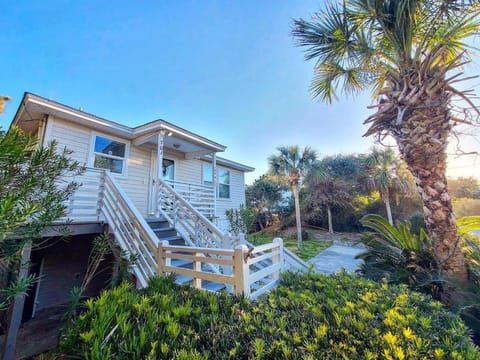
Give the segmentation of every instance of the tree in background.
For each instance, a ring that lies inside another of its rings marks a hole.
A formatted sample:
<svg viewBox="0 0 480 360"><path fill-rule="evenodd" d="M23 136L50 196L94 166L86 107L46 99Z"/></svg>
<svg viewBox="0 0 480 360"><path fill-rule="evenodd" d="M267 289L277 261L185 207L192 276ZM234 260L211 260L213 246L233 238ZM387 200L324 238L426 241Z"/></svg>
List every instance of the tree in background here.
<svg viewBox="0 0 480 360"><path fill-rule="evenodd" d="M272 212L282 199L283 187L280 185L270 180L268 176L262 175L260 178L255 180L252 185L248 185L246 188L246 203L248 208L255 209L257 213L257 217L256 221L260 230L262 230L268 225L272 218Z"/></svg>
<svg viewBox="0 0 480 360"><path fill-rule="evenodd" d="M308 147L306 147L302 150L297 145L287 147L283 146L277 148L277 153L270 156L269 159L269 163L270 171L281 180L289 185L292 191L295 203L295 212L297 232L298 249L302 250L303 246L302 241L301 218L300 212L299 189L302 179L305 175L312 167L317 157L315 151Z"/></svg>
<svg viewBox="0 0 480 360"><path fill-rule="evenodd" d="M385 205L388 221L390 225L393 225L393 220L391 206L391 197L400 193L408 193L410 189L410 183L407 179L402 178L400 168L400 161L395 154L392 149L388 148L384 150L374 148L365 160L366 168L366 185L371 190L378 191L382 200Z"/></svg>
<svg viewBox="0 0 480 360"><path fill-rule="evenodd" d="M459 177L456 179L448 179L449 188L449 192L453 198L461 198L480 199L480 190L479 183L477 179L473 177Z"/></svg>
<svg viewBox="0 0 480 360"><path fill-rule="evenodd" d="M353 203L356 192L356 184L358 176L361 171L361 162L358 156L350 155L338 155L322 158L308 173L305 178L305 182L306 188L304 200L307 211L315 211L325 205L327 215L328 229L329 233L333 233L332 207L342 208L343 209L353 207Z"/></svg>
<svg viewBox="0 0 480 360"><path fill-rule="evenodd" d="M465 259L460 249L456 222L447 188L446 169L446 149L449 136L455 124L470 121L468 109L458 109L452 99L459 98L476 110L469 93L454 87L462 79L461 67L469 61L466 40L477 34L479 28L480 8L477 1L433 0L400 0L394 1L346 0L341 3L331 3L309 22L302 19L294 21L293 35L297 38L299 46L307 47L306 60L315 59L314 75L311 88L313 95L323 101L332 101L336 96L336 89L341 88L347 93L355 94L369 87L378 103L376 112L364 122L370 126L365 135L377 135L380 140L386 135L392 136L398 145L400 153L414 177L422 200L426 225L432 240L434 257L441 270L461 281L467 281L468 275Z"/></svg>

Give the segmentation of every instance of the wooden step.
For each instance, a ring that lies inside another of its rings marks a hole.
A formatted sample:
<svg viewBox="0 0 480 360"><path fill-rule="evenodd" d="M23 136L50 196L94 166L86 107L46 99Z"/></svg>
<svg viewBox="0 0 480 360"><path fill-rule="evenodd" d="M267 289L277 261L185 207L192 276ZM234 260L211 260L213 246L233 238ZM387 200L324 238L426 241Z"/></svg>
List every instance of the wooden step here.
<svg viewBox="0 0 480 360"><path fill-rule="evenodd" d="M152 229L159 239L161 239L165 237L177 236L177 233L175 229L171 227L157 227L153 228L152 226Z"/></svg>

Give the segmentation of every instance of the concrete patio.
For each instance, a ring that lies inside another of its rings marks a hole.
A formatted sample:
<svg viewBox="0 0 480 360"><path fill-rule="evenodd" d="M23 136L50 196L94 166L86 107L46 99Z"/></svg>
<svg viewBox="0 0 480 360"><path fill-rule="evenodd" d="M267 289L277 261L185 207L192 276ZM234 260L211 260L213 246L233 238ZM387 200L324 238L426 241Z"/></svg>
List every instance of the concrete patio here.
<svg viewBox="0 0 480 360"><path fill-rule="evenodd" d="M326 274L331 274L343 269L349 272L355 272L359 267L362 262L362 260L355 259L355 256L365 251L364 247L345 244L334 244L313 258L307 261L307 265L313 264L316 271Z"/></svg>

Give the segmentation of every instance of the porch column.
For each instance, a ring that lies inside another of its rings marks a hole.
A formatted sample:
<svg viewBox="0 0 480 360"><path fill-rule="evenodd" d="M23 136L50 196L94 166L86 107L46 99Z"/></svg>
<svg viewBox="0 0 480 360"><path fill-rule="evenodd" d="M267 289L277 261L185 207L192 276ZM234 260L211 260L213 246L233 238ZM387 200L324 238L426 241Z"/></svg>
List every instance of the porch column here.
<svg viewBox="0 0 480 360"><path fill-rule="evenodd" d="M155 200L156 198L155 207L155 213L158 218L159 214L160 189L160 181L162 177L163 165L163 156L164 138L167 133L167 130L160 130L158 134L157 143L157 173L155 179Z"/></svg>
<svg viewBox="0 0 480 360"><path fill-rule="evenodd" d="M217 225L217 206L216 208L217 202L217 195L218 191L217 186L218 181L217 180L218 176L217 175L216 153L217 152L213 152L212 155L212 170L213 176L214 196L214 220Z"/></svg>

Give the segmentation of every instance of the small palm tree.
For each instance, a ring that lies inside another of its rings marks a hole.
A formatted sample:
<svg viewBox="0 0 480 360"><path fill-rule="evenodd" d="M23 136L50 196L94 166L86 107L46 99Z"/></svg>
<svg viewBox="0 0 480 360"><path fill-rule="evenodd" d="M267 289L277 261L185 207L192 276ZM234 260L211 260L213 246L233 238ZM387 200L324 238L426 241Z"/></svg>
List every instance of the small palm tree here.
<svg viewBox="0 0 480 360"><path fill-rule="evenodd" d="M410 190L410 184L407 180L402 178L399 172L400 163L392 149L381 150L376 148L375 147L365 160L367 170L366 168L367 175L366 179L368 188L379 192L381 198L385 205L389 224L393 226L393 220L390 202L391 196L395 193L406 193Z"/></svg>
<svg viewBox="0 0 480 360"><path fill-rule="evenodd" d="M480 7L477 0L346 0L329 4L309 22L302 19L294 21L293 35L297 38L299 45L307 47L306 60L315 59L314 75L311 88L314 95L324 101L333 101L339 88L352 95L368 88L378 102L374 107L377 111L364 122L370 126L365 135L392 136L396 141L403 159L414 177L423 203L425 222L433 243L433 253L441 269L463 281L468 280L468 272L462 252L458 248L459 239L447 185L446 172L446 150L449 136L455 124L468 122L468 112L454 112L454 98L465 100L473 111L478 111L472 102L470 93L457 88L457 83L462 80L462 66L469 61L468 39L479 33L480 17Z"/></svg>
<svg viewBox="0 0 480 360"><path fill-rule="evenodd" d="M274 154L269 157L269 164L271 172L285 181L290 185L294 197L295 205L295 209L297 233L298 247L299 250L303 249L300 211L299 194L299 188L302 179L309 169L311 169L317 157L315 151L308 147L306 147L302 150L297 145L287 147L283 146L277 148L278 153Z"/></svg>

